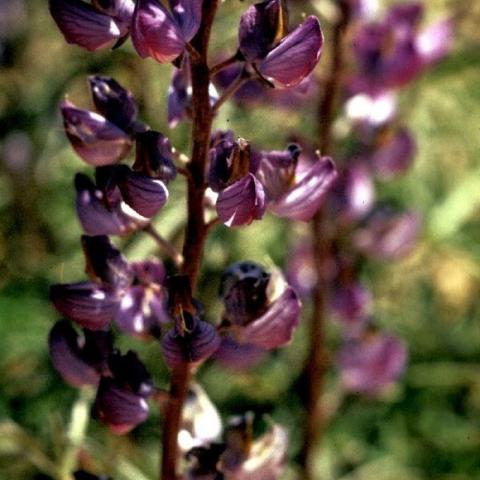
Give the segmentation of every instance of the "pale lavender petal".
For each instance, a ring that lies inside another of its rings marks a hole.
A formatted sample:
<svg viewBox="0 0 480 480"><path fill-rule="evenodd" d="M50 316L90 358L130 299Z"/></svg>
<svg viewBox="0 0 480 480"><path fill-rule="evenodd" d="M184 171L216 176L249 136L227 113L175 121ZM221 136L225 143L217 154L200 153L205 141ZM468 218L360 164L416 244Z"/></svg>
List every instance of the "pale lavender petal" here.
<svg viewBox="0 0 480 480"><path fill-rule="evenodd" d="M445 57L451 49L453 44L453 23L451 19L445 19L437 22L431 25L421 32L415 39L416 47L422 60L425 65L429 65L438 61Z"/></svg>
<svg viewBox="0 0 480 480"><path fill-rule="evenodd" d="M292 32L282 39L279 45L269 52L265 59L260 63L259 68L260 73L279 87L290 87L298 84L312 72L319 60L323 43L323 37L318 19L314 16L310 16L298 27Z"/></svg>
<svg viewBox="0 0 480 480"><path fill-rule="evenodd" d="M173 16L175 19L183 35L186 42L190 41L197 32L201 22L202 6L202 0L169 0Z"/></svg>
<svg viewBox="0 0 480 480"><path fill-rule="evenodd" d="M217 212L222 222L226 225L230 227L250 224L253 220L261 219L265 210L265 195L261 183L257 180L253 174L248 174L225 189L221 191L218 197L216 205Z"/></svg>
<svg viewBox="0 0 480 480"><path fill-rule="evenodd" d="M78 155L87 163L94 166L100 166L109 165L117 162L128 154L132 145L132 141L130 136L122 130L102 116L94 112L78 108L70 102L64 101L61 105L61 110L64 122L65 132L72 146Z"/></svg>
<svg viewBox="0 0 480 480"><path fill-rule="evenodd" d="M49 6L51 14L64 36L66 41L71 44L76 44L88 50L93 51L112 45L122 36L120 29L116 22L109 16L99 11L91 5L80 0L49 0Z"/></svg>
<svg viewBox="0 0 480 480"><path fill-rule="evenodd" d="M299 323L300 317L301 303L295 291L290 287L286 287L285 291L273 303L264 315L245 326L239 329L239 338L244 342L251 343L261 348L269 350L283 346L287 344L291 341L294 331Z"/></svg>
<svg viewBox="0 0 480 480"><path fill-rule="evenodd" d="M293 220L308 221L311 219L322 205L338 174L332 161L329 157L322 157L316 161L312 167L294 187L274 201L269 203L268 207L276 215Z"/></svg>
<svg viewBox="0 0 480 480"><path fill-rule="evenodd" d="M161 3L156 0L138 0L133 14L131 35L133 44L138 53L142 58L151 57L161 63L168 63L175 59L183 52L185 45L185 40L179 28L170 14Z"/></svg>

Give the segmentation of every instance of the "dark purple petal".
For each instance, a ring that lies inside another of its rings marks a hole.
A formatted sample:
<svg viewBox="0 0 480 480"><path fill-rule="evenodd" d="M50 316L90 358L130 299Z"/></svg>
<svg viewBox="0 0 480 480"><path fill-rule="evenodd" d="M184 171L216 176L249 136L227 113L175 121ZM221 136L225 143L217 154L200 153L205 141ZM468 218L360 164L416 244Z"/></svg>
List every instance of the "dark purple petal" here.
<svg viewBox="0 0 480 480"><path fill-rule="evenodd" d="M421 226L421 220L419 216L416 212L411 211L393 215L380 212L372 217L366 226L362 229L357 231L354 237L354 245L363 253L373 258L381 260L385 260L402 257L410 252L413 248L417 239Z"/></svg>
<svg viewBox="0 0 480 480"><path fill-rule="evenodd" d="M268 0L250 6L242 16L240 21L239 34L239 49L246 59L253 62L258 59L262 59L266 56L274 42L282 26L283 16L281 0ZM282 28L287 28L284 24Z"/></svg>
<svg viewBox="0 0 480 480"><path fill-rule="evenodd" d="M407 128L403 128L384 139L372 154L371 159L374 168L379 177L386 180L391 179L400 174L406 172L411 165L416 152L416 145L414 137Z"/></svg>
<svg viewBox="0 0 480 480"><path fill-rule="evenodd" d="M191 95L189 91L191 87L190 76L188 66L187 57L186 55L180 69L174 69L171 82L168 91L167 109L168 111L168 124L170 128L176 127L180 121L187 117L188 109L191 103Z"/></svg>
<svg viewBox="0 0 480 480"><path fill-rule="evenodd" d="M293 86L298 84L312 72L319 60L323 43L323 37L318 19L313 16L309 16L302 24L289 34L283 38L279 45L269 52L263 61L259 64L259 70L262 75L273 82L277 86L285 88Z"/></svg>
<svg viewBox="0 0 480 480"><path fill-rule="evenodd" d="M68 317L83 327L93 330L102 330L106 328L118 309L118 301L115 295L107 288L103 287L91 282L82 282L73 284L53 285L50 289L50 298L56 309L62 314Z"/></svg>
<svg viewBox="0 0 480 480"><path fill-rule="evenodd" d="M337 319L343 323L347 327L353 327L358 326L366 321L371 308L372 298L369 289L358 283L353 283L345 286L342 285L335 287L331 301L331 307Z"/></svg>
<svg viewBox="0 0 480 480"><path fill-rule="evenodd" d="M63 320L56 323L50 332L49 337L49 347L50 357L53 365L67 383L73 386L78 387L84 385L95 385L99 382L100 376L100 371L94 363L88 361L82 351L82 343L80 338L69 321Z"/></svg>
<svg viewBox="0 0 480 480"><path fill-rule="evenodd" d="M152 218L165 204L168 198L168 191L165 185L161 180L155 179L139 173L132 171L126 167L122 173L119 185L124 202L128 205L140 215L146 218Z"/></svg>
<svg viewBox="0 0 480 480"><path fill-rule="evenodd" d="M254 220L261 219L265 210L265 195L261 183L257 180L253 174L249 174L220 192L217 200L216 207L217 212L222 222L226 225L230 227L250 224Z"/></svg>
<svg viewBox="0 0 480 480"><path fill-rule="evenodd" d="M119 386L114 379L106 377L102 377L100 381L94 406L94 411L97 418L103 423L108 426L113 433L118 434L123 434L128 432L147 419L149 412L149 408L147 402L143 396L133 393L127 389Z"/></svg>
<svg viewBox="0 0 480 480"><path fill-rule="evenodd" d="M423 64L427 66L440 60L448 54L453 44L453 37L454 31L453 22L451 19L447 19L436 22L418 34L415 40L416 47Z"/></svg>
<svg viewBox="0 0 480 480"><path fill-rule="evenodd" d="M93 101L97 110L108 120L126 132L131 127L132 123L136 120L138 112L138 106L132 94L112 78L105 76L95 75L89 77L89 82L92 94Z"/></svg>
<svg viewBox="0 0 480 480"><path fill-rule="evenodd" d="M136 157L133 169L150 177L158 179L167 183L176 178L176 169L173 160L173 149L168 138L156 131L150 130L136 135Z"/></svg>
<svg viewBox="0 0 480 480"><path fill-rule="evenodd" d="M146 261L134 262L130 265L136 277L137 281L144 285L144 286L148 286L153 283L154 284L161 285L165 282L166 276L166 271L163 263L158 260L144 260Z"/></svg>
<svg viewBox="0 0 480 480"><path fill-rule="evenodd" d="M97 113L75 107L70 101L64 101L61 106L61 111L63 116L65 131L68 138L77 154L87 163L94 166L100 166L112 164L117 162L128 154L132 145L132 141L129 135Z"/></svg>
<svg viewBox="0 0 480 480"><path fill-rule="evenodd" d="M67 42L71 44L76 44L91 51L94 51L111 45L121 37L122 33L117 23L109 16L101 12L89 4L80 0L49 0L49 6L51 14L57 25L63 34Z"/></svg>
<svg viewBox="0 0 480 480"><path fill-rule="evenodd" d="M221 340L214 327L209 323L196 319L193 326L190 331L185 332L184 336L181 336L175 327L169 330L162 340L162 351L166 362L169 367L173 369L187 363L196 364L206 359L216 351L220 344Z"/></svg>
<svg viewBox="0 0 480 480"><path fill-rule="evenodd" d="M337 176L336 170L332 160L328 157L322 157L316 161L309 171L307 171L294 187L274 201L270 202L268 206L273 213L279 216L293 220L308 221L312 218L323 203L327 194L332 186Z"/></svg>
<svg viewBox="0 0 480 480"><path fill-rule="evenodd" d="M202 0L169 0L169 1L173 16L175 18L176 22L179 27L186 42L190 41L197 32L201 22L202 6Z"/></svg>
<svg viewBox="0 0 480 480"><path fill-rule="evenodd" d="M81 238L86 264L86 271L93 280L100 281L113 288L124 288L130 284L133 280L133 274L128 263L121 253L110 241L108 237L103 235L90 237L85 235Z"/></svg>
<svg viewBox="0 0 480 480"><path fill-rule="evenodd" d="M99 10L113 18L114 18L121 31L122 36L126 35L129 31L130 27L131 19L134 10L135 4L133 0L92 0L93 5Z"/></svg>
<svg viewBox="0 0 480 480"><path fill-rule="evenodd" d="M378 393L387 385L397 380L404 370L407 362L407 350L405 345L399 338L383 333L368 334L362 339L350 339L339 353L338 360L338 365L340 369L342 382L345 389L351 392L358 393L374 394Z"/></svg>
<svg viewBox="0 0 480 480"><path fill-rule="evenodd" d="M170 14L158 0L138 0L133 16L132 25L132 39L134 46L138 53L142 58L151 57L161 63L168 63L175 59L183 52L186 41L180 29Z"/></svg>
<svg viewBox="0 0 480 480"><path fill-rule="evenodd" d="M239 329L239 338L244 342L251 343L257 346L268 350L284 346L290 342L294 331L299 324L300 316L301 303L295 291L291 287L287 287L279 298L275 300L264 315L245 326Z"/></svg>
<svg viewBox="0 0 480 480"><path fill-rule="evenodd" d="M265 350L253 344L243 343L239 343L229 336L228 336L223 338L219 347L213 356L213 359L225 368L235 371L240 371L247 370L255 366L267 355Z"/></svg>

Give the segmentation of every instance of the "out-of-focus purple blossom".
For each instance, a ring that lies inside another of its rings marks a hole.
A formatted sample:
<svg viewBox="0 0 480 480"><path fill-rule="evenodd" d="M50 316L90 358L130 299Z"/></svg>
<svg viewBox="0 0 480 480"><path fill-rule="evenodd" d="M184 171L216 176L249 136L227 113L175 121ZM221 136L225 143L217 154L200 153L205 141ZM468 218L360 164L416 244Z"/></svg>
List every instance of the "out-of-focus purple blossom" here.
<svg viewBox="0 0 480 480"><path fill-rule="evenodd" d="M50 357L53 365L67 383L73 386L78 387L84 385L96 385L99 381L101 374L107 370L107 359L113 348L111 333L106 331L94 332L85 329L83 337L79 336L68 320L61 320L54 325L49 335L49 347Z"/></svg>
<svg viewBox="0 0 480 480"><path fill-rule="evenodd" d="M95 237L82 237L87 265L87 272L94 281L52 286L50 296L57 310L83 327L95 330L106 329L112 319L124 332L141 337L159 334L161 325L169 321L166 309L166 292L163 286L166 271L160 262L151 260L129 263L123 257L118 250L109 243L107 237L99 236Z"/></svg>
<svg viewBox="0 0 480 480"><path fill-rule="evenodd" d="M161 63L169 63L181 55L187 44L193 37L200 26L202 1L196 0L169 0L170 11L158 0L138 0L133 14L132 27L132 39L135 49L142 58L151 57Z"/></svg>
<svg viewBox="0 0 480 480"><path fill-rule="evenodd" d="M330 306L334 315L346 328L355 330L364 325L370 312L372 303L372 297L370 291L360 283L353 282L346 285L338 285L334 287L331 298Z"/></svg>
<svg viewBox="0 0 480 480"><path fill-rule="evenodd" d="M348 8L348 12L351 19L355 21L365 21L370 20L374 17L378 10L378 0L339 0L340 5L344 7L344 8Z"/></svg>
<svg viewBox="0 0 480 480"><path fill-rule="evenodd" d="M289 253L286 274L286 278L288 282L302 298L307 298L311 293L318 279L318 275L314 265L312 246L309 239L303 239L294 245Z"/></svg>
<svg viewBox="0 0 480 480"><path fill-rule="evenodd" d="M230 336L224 336L219 347L213 356L214 360L225 368L234 371L241 371L250 369L262 361L266 354L266 350L250 343L240 343Z"/></svg>
<svg viewBox="0 0 480 480"><path fill-rule="evenodd" d="M276 86L282 88L295 86L311 73L319 60L323 44L323 35L317 18L313 16L309 17L298 27L289 34L285 9L282 4L281 0L268 0L250 6L241 18L239 32L239 50L247 63L259 75Z"/></svg>
<svg viewBox="0 0 480 480"><path fill-rule="evenodd" d="M96 183L92 182L88 177L82 174L77 174L75 178L75 187L77 191L76 204L78 217L85 232L91 235L124 235L148 225L151 219L164 205L168 198L168 191L163 181L133 171L125 165L98 167L96 171Z"/></svg>
<svg viewBox="0 0 480 480"><path fill-rule="evenodd" d="M338 365L343 386L348 392L374 395L380 393L385 387L396 381L403 372L407 361L407 350L405 344L396 337L382 332L374 333L367 332L362 338L350 338L343 347L338 356Z"/></svg>
<svg viewBox="0 0 480 480"><path fill-rule="evenodd" d="M411 211L397 214L393 214L385 211L380 211L373 214L364 227L355 232L353 242L357 249L366 255L379 260L387 260L401 257L407 254L413 249L420 231L421 225L421 220L418 213Z"/></svg>
<svg viewBox="0 0 480 480"><path fill-rule="evenodd" d="M222 326L222 330L239 343L252 344L259 348L269 350L283 346L290 342L294 331L299 322L301 303L296 293L276 271L274 275L268 274L261 266L252 262L240 262L230 266L224 273L222 277L220 292L225 308Z"/></svg>
<svg viewBox="0 0 480 480"><path fill-rule="evenodd" d="M125 434L147 419L149 411L147 400L154 391L153 383L144 365L133 350L122 356L118 353L112 354L109 359L110 376L103 376L100 381L93 409L95 416L115 434Z"/></svg>
<svg viewBox="0 0 480 480"><path fill-rule="evenodd" d="M2 165L15 175L21 175L25 174L32 156L33 147L32 142L28 134L24 131L14 130L9 133L2 139L2 143L0 145L0 153L2 161Z"/></svg>
<svg viewBox="0 0 480 480"><path fill-rule="evenodd" d="M335 167L330 157L319 157L309 169L300 173L297 170L297 164L301 149L296 145L291 145L284 151L261 152L261 157L259 169L257 175L263 185L267 195L268 207L273 213L279 216L293 220L308 221L312 218L324 202L326 195L332 186L337 175Z"/></svg>
<svg viewBox="0 0 480 480"><path fill-rule="evenodd" d="M91 4L80 0L49 0L50 13L64 36L67 43L78 45L90 51L95 51L121 42L128 36L130 29L130 22L134 8L134 2L130 0L94 0Z"/></svg>
<svg viewBox="0 0 480 480"><path fill-rule="evenodd" d="M347 223L361 219L370 211L373 206L375 199L375 188L370 171L364 163L358 162L349 164L340 171L338 178L332 190L331 201L331 207L337 217L343 222Z"/></svg>
<svg viewBox="0 0 480 480"><path fill-rule="evenodd" d="M397 99L395 94L390 91L383 91L372 93L362 93L363 85L356 85L352 82L350 86L352 96L345 102L344 107L347 118L356 124L371 126L380 126L394 119L397 109Z"/></svg>
<svg viewBox="0 0 480 480"><path fill-rule="evenodd" d="M384 180L388 180L406 172L412 164L416 151L416 144L413 136L407 128L401 128L392 132L387 132L383 135L380 135L378 141L370 158L372 165L377 176Z"/></svg>

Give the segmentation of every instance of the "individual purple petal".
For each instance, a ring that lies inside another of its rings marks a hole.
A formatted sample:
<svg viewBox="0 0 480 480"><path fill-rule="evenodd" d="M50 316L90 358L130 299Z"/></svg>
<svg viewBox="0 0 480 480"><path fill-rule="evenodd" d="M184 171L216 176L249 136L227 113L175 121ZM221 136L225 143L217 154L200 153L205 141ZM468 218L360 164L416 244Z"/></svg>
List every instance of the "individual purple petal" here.
<svg viewBox="0 0 480 480"><path fill-rule="evenodd" d="M103 423L108 426L113 433L118 434L123 434L128 432L147 419L149 411L148 403L143 396L135 394L126 388L119 386L114 379L106 377L102 377L100 381L94 406L94 412L97 418Z"/></svg>
<svg viewBox="0 0 480 480"><path fill-rule="evenodd" d="M299 325L300 315L301 303L295 291L291 287L287 287L279 298L275 300L265 314L242 328L239 332L239 338L244 342L251 343L257 346L268 350L280 347L287 344L291 341L294 330Z"/></svg>
<svg viewBox="0 0 480 480"><path fill-rule="evenodd" d="M400 174L404 173L411 165L416 152L416 144L413 136L408 129L402 128L392 134L386 137L375 150L371 156L371 161L376 172L379 177L385 180L391 179Z"/></svg>
<svg viewBox="0 0 480 480"><path fill-rule="evenodd" d="M202 0L169 0L172 13L186 42L189 42L197 32L201 23L202 5Z"/></svg>
<svg viewBox="0 0 480 480"><path fill-rule="evenodd" d="M132 94L111 77L97 75L93 75L88 78L92 94L93 101L97 110L108 120L124 131L128 131L132 124L136 119L138 112L138 106Z"/></svg>
<svg viewBox="0 0 480 480"><path fill-rule="evenodd" d="M122 33L116 22L109 16L99 11L91 5L79 0L49 0L50 13L64 36L67 43L78 45L90 51L94 51L111 45L121 37Z"/></svg>
<svg viewBox="0 0 480 480"><path fill-rule="evenodd" d="M440 60L446 56L452 47L453 41L453 23L451 19L446 19L434 23L418 34L415 40L416 48L422 60L423 64L427 66Z"/></svg>
<svg viewBox="0 0 480 480"><path fill-rule="evenodd" d="M93 330L102 330L106 328L118 309L118 301L114 294L107 288L91 282L82 282L73 284L53 285L50 289L50 298L56 309L62 314L68 317L83 327Z"/></svg>
<svg viewBox="0 0 480 480"><path fill-rule="evenodd" d="M160 180L149 177L140 173L132 171L127 167L121 170L119 186L124 201L128 205L140 215L146 218L152 218L165 204L168 198L168 191L164 183Z"/></svg>
<svg viewBox="0 0 480 480"><path fill-rule="evenodd" d="M176 327L169 330L164 337L161 344L163 355L168 366L173 369L186 363L197 364L206 359L214 353L219 346L221 341L215 329L212 325L197 318L193 317L192 325L181 336Z"/></svg>
<svg viewBox="0 0 480 480"><path fill-rule="evenodd" d="M268 0L250 6L242 16L240 21L239 32L239 50L243 54L247 61L253 61L264 58L268 53L276 38L277 34L282 27L283 16L281 0Z"/></svg>
<svg viewBox="0 0 480 480"><path fill-rule="evenodd" d="M219 347L214 354L212 358L225 368L234 371L242 371L250 369L259 363L266 356L266 350L263 349L253 344L245 343L239 343L229 336L223 338Z"/></svg>
<svg viewBox="0 0 480 480"><path fill-rule="evenodd" d="M309 16L302 24L289 34L283 38L279 45L269 52L258 68L262 75L273 82L277 86L284 88L293 86L298 84L312 72L319 60L323 43L323 37L318 19L313 16Z"/></svg>
<svg viewBox="0 0 480 480"><path fill-rule="evenodd" d="M362 339L349 339L338 355L338 365L340 369L342 382L345 389L353 393L377 394L385 387L398 379L405 369L407 358L407 350L405 344L396 337L383 333L366 334Z"/></svg>
<svg viewBox="0 0 480 480"><path fill-rule="evenodd" d="M61 110L64 122L65 131L68 138L77 154L87 163L94 166L101 166L115 163L127 155L131 148L132 144L130 136L122 130L99 114L75 107L70 101L64 101L61 105Z"/></svg>
<svg viewBox="0 0 480 480"><path fill-rule="evenodd" d="M181 31L172 17L162 4L155 0L138 0L134 12L132 22L132 38L133 44L139 55L143 58L151 57L161 63L169 63L179 56L183 52L186 41Z"/></svg>
<svg viewBox="0 0 480 480"><path fill-rule="evenodd" d="M327 194L332 186L337 176L336 170L332 160L328 157L321 157L313 165L294 187L274 201L270 202L268 206L273 213L279 216L293 220L308 221L312 218L323 203Z"/></svg>
<svg viewBox="0 0 480 480"><path fill-rule="evenodd" d="M133 280L133 273L127 261L116 247L112 245L108 237L104 235L96 236L89 236L83 235L81 240L85 258L87 274L95 281L100 282L114 289L118 288L122 289L129 285Z"/></svg>
<svg viewBox="0 0 480 480"><path fill-rule="evenodd" d="M78 387L85 385L95 385L99 382L100 376L100 372L98 365L86 358L82 350L82 343L81 339L72 326L67 320L63 320L57 322L49 333L49 347L50 357L53 365L67 383L73 386Z"/></svg>
<svg viewBox="0 0 480 480"><path fill-rule="evenodd" d="M216 207L217 212L222 222L226 225L230 227L250 224L254 220L262 219L265 209L265 195L261 183L257 180L253 174L249 174L232 184L220 192L217 200Z"/></svg>
<svg viewBox="0 0 480 480"><path fill-rule="evenodd" d="M129 32L131 20L133 13L135 4L133 0L92 0L92 2L97 9L115 19L115 20L121 31L121 35L124 36Z"/></svg>
<svg viewBox="0 0 480 480"><path fill-rule="evenodd" d="M369 290L360 283L352 283L347 285L340 285L335 287L331 300L331 307L334 314L339 321L349 328L362 325L366 321L371 308L372 301L372 297Z"/></svg>
<svg viewBox="0 0 480 480"><path fill-rule="evenodd" d="M136 157L133 169L148 176L161 180L166 183L175 179L176 175L176 169L173 160L173 149L168 138L159 132L151 130L145 132L136 134Z"/></svg>
<svg viewBox="0 0 480 480"><path fill-rule="evenodd" d="M397 214L391 214L380 212L374 215L363 229L358 230L353 237L354 245L363 253L373 258L381 260L387 260L404 256L413 249L419 233L421 225L420 217L416 212L408 211L408 212Z"/></svg>

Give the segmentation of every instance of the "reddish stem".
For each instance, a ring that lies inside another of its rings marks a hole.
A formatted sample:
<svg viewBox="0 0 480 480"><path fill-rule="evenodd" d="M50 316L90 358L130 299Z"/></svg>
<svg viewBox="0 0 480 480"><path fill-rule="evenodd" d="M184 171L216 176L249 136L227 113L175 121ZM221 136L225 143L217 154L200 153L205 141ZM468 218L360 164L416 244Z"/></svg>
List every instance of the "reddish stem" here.
<svg viewBox="0 0 480 480"><path fill-rule="evenodd" d="M210 105L209 92L210 75L207 60L208 46L211 28L216 12L219 0L204 0L202 8L202 21L198 32L191 43L193 48L199 53L191 61L192 95L192 138L193 142L191 160L187 166L189 174L188 178L187 221L183 251L183 261L182 273L187 274L194 292L196 286L208 230L204 218L205 171L213 118L213 113ZM178 434L181 423L182 412L192 372L188 364L172 371L169 400L166 406L163 426L161 480L179 480L177 472L178 462Z"/></svg>
<svg viewBox="0 0 480 480"><path fill-rule="evenodd" d="M304 441L300 457L300 463L303 480L311 480L319 478L314 471L314 453L324 429L324 416L321 406L320 399L322 392L325 374L328 366L328 356L325 345L325 325L326 293L325 264L331 249L331 244L334 233L333 226L324 211L320 210L314 217L312 222L313 256L318 278L312 294L313 311L310 320L310 337L309 353L305 366L304 375L306 388L304 402L306 419L305 426ZM332 129L341 82L343 67L343 52L344 34L349 22L349 11L345 2L339 2L340 15L333 28L331 45L333 50L330 69L318 107L318 134L320 150L322 155L330 155L332 148Z"/></svg>

